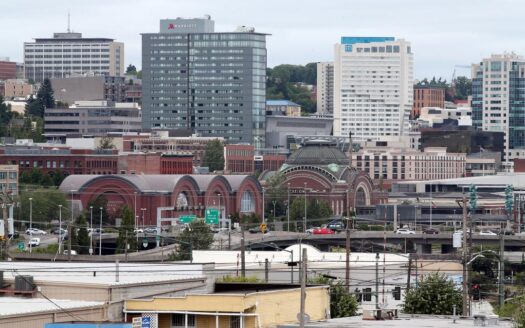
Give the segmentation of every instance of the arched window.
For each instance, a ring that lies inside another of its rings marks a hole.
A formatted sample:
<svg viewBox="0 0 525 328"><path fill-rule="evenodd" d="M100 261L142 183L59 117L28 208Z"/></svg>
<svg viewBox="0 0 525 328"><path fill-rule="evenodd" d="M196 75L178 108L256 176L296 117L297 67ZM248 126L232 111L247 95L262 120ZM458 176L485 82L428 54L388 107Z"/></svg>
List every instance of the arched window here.
<svg viewBox="0 0 525 328"><path fill-rule="evenodd" d="M177 200L176 205L178 207L188 207L189 204L188 201L186 194L183 192L182 192L177 196Z"/></svg>
<svg viewBox="0 0 525 328"><path fill-rule="evenodd" d="M242 193L241 203L241 207L240 212L243 213L251 213L255 212L255 202L253 194L251 191L246 191Z"/></svg>
<svg viewBox="0 0 525 328"><path fill-rule="evenodd" d="M363 188L361 187L357 189L356 198L356 206L363 206L367 205L367 199L366 194Z"/></svg>

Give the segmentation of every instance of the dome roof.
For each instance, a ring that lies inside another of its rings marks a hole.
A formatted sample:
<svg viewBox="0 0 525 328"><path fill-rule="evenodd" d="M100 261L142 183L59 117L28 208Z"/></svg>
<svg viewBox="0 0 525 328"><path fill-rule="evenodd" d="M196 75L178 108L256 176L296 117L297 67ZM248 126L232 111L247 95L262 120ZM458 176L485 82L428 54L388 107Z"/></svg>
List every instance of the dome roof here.
<svg viewBox="0 0 525 328"><path fill-rule="evenodd" d="M324 166L333 164L349 166L349 159L342 151L335 147L335 143L324 140L313 140L308 142L302 147L295 151L285 163L289 165L320 165Z"/></svg>

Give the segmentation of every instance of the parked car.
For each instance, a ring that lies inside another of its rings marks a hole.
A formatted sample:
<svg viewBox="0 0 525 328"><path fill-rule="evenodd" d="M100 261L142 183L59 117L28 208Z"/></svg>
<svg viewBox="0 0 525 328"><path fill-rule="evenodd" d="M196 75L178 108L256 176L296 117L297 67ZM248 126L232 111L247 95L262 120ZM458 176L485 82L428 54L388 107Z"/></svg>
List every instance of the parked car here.
<svg viewBox="0 0 525 328"><path fill-rule="evenodd" d="M336 232L340 232L345 229L345 226L343 221L339 219L331 221L327 224L327 228L328 228Z"/></svg>
<svg viewBox="0 0 525 328"><path fill-rule="evenodd" d="M489 230L483 230L479 232L479 235L496 236L497 236L497 234Z"/></svg>
<svg viewBox="0 0 525 328"><path fill-rule="evenodd" d="M144 233L144 230L142 229L134 229L134 233L136 234L140 233Z"/></svg>
<svg viewBox="0 0 525 328"><path fill-rule="evenodd" d="M407 228L400 228L395 231L396 234L415 234L415 232Z"/></svg>
<svg viewBox="0 0 525 328"><path fill-rule="evenodd" d="M30 228L26 230L26 234L29 235L46 235L47 233L48 232L35 228Z"/></svg>
<svg viewBox="0 0 525 328"><path fill-rule="evenodd" d="M335 234L335 231L331 229L327 226L323 226L319 228L313 230L313 234L316 235L322 235L331 234Z"/></svg>
<svg viewBox="0 0 525 328"><path fill-rule="evenodd" d="M20 237L19 232L15 230L12 234L8 234L8 238L12 239L16 239Z"/></svg>
<svg viewBox="0 0 525 328"><path fill-rule="evenodd" d="M260 226L259 226L249 229L249 232L254 234L256 233L260 233L262 232ZM265 233L269 233L270 231L271 230L267 226L264 232Z"/></svg>
<svg viewBox="0 0 525 328"><path fill-rule="evenodd" d="M96 235L103 234L105 233L104 229L97 228L91 229L91 231L90 232L88 228L88 235Z"/></svg>
<svg viewBox="0 0 525 328"><path fill-rule="evenodd" d="M71 250L71 255L77 255L77 252L75 250ZM69 251L68 250L64 250L63 253L65 255L69 255Z"/></svg>
<svg viewBox="0 0 525 328"><path fill-rule="evenodd" d="M157 233L157 229L154 227L150 227L143 229L143 232L147 234L155 234Z"/></svg>
<svg viewBox="0 0 525 328"><path fill-rule="evenodd" d="M424 229L423 228L423 233L426 234L439 234L440 232L440 230L436 228L432 227L428 227Z"/></svg>
<svg viewBox="0 0 525 328"><path fill-rule="evenodd" d="M34 237L36 238L31 238L28 244L28 246L35 247L40 245L40 238Z"/></svg>

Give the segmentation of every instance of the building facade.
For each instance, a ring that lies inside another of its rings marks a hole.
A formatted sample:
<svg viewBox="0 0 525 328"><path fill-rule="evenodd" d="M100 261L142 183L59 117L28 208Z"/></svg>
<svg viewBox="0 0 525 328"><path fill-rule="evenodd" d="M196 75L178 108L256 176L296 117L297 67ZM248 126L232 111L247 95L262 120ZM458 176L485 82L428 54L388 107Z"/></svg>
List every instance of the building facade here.
<svg viewBox="0 0 525 328"><path fill-rule="evenodd" d="M333 125L333 120L331 117L321 116L317 117L313 116L308 116L294 117L278 115L270 115L266 117L266 149L290 149L295 148L297 137L306 136L329 136L331 133Z"/></svg>
<svg viewBox="0 0 525 328"><path fill-rule="evenodd" d="M286 160L286 155L282 154L277 154L267 153L260 155L256 155L256 151L254 145L244 144L229 144L224 147L225 172L239 174L253 174L256 172L262 172L266 170L277 171Z"/></svg>
<svg viewBox="0 0 525 328"><path fill-rule="evenodd" d="M73 193L74 200L81 203L81 209L89 208L87 204L103 195L108 201L108 213L116 214L125 204L130 208L145 209L143 213L145 226L155 226L157 222L157 207L170 207L174 210L164 212L163 217L176 219L183 215L193 214L200 218L204 217L206 209L215 209L219 211L219 217L225 219L236 213L245 214L256 214L260 216L262 212L262 189L256 177L246 175L158 175L127 174L129 175L70 175L61 183L60 190L68 194Z"/></svg>
<svg viewBox="0 0 525 328"><path fill-rule="evenodd" d="M35 90L34 91L33 85L29 84L26 80L16 79L10 79L12 80L7 80L0 84L0 88L4 88L3 96L8 99L17 98L24 98L28 97L33 94L34 94Z"/></svg>
<svg viewBox="0 0 525 328"><path fill-rule="evenodd" d="M422 152L411 149L396 149L380 146L382 147L369 147L352 154L352 165L358 169L367 172L373 180L377 183L381 182L385 188L389 187L393 182L409 180L427 180L457 178L465 176L466 172L466 154L462 153L447 153L446 148L444 147L427 148Z"/></svg>
<svg viewBox="0 0 525 328"><path fill-rule="evenodd" d="M114 103L106 101L78 101L69 108L46 108L44 115L44 131L46 135L69 134L74 134L104 136L111 132L141 132L141 111L137 103Z"/></svg>
<svg viewBox="0 0 525 328"><path fill-rule="evenodd" d="M63 78L76 75L89 74L100 75L121 76L124 72L124 44L108 38L83 38L81 33L54 33L53 38L36 38L34 42L24 42L24 56L25 78L37 82L42 82L47 78Z"/></svg>
<svg viewBox="0 0 525 328"><path fill-rule="evenodd" d="M0 164L0 193L14 196L18 195L19 187L19 170L17 165L10 165Z"/></svg>
<svg viewBox="0 0 525 328"><path fill-rule="evenodd" d="M6 58L0 58L0 81L2 80L15 79L17 78L17 66L15 62L11 62Z"/></svg>
<svg viewBox="0 0 525 328"><path fill-rule="evenodd" d="M334 62L318 62L317 65L317 83L316 88L317 110L317 114L321 115L328 114L333 114L334 94Z"/></svg>
<svg viewBox="0 0 525 328"><path fill-rule="evenodd" d="M126 85L124 77L116 76L74 76L76 77L56 78L51 79L51 82L54 93L55 100L71 105L77 101L99 101L103 100L115 102L126 102Z"/></svg>
<svg viewBox="0 0 525 328"><path fill-rule="evenodd" d="M505 138L504 160L508 166L514 158L525 158L525 131L523 127L525 123L525 118L523 114L525 98L525 58L512 53L511 54L495 55L484 59L478 64L472 64L472 97L473 125L485 131L491 131L504 132Z"/></svg>
<svg viewBox="0 0 525 328"><path fill-rule="evenodd" d="M301 116L301 107L300 105L288 100L266 100L266 115L281 115L299 117Z"/></svg>
<svg viewBox="0 0 525 328"><path fill-rule="evenodd" d="M154 152L150 152L144 153L140 152L138 153L129 153L119 154L118 163L118 170L119 174L193 174L193 156L191 153L175 152L164 153Z"/></svg>
<svg viewBox="0 0 525 328"><path fill-rule="evenodd" d="M413 97L413 56L410 43L402 39L397 40L393 37L341 37L341 43L335 45L334 75L334 136L348 136L351 131L354 139L358 141L377 138L381 136L393 136L402 135L408 131L409 116L412 109Z"/></svg>
<svg viewBox="0 0 525 328"><path fill-rule="evenodd" d="M168 129L187 130L205 137L222 137L228 141L253 143L259 148L264 145L265 117L266 35L254 32L253 28L239 27L236 32L226 33L214 32L214 22L207 17L202 19L168 19L160 21L160 33L142 33L143 111L143 128L148 129Z"/></svg>
<svg viewBox="0 0 525 328"><path fill-rule="evenodd" d="M436 88L414 85L414 95L413 102L412 117L418 117L422 108L425 107L435 107L444 108L445 92L443 88Z"/></svg>

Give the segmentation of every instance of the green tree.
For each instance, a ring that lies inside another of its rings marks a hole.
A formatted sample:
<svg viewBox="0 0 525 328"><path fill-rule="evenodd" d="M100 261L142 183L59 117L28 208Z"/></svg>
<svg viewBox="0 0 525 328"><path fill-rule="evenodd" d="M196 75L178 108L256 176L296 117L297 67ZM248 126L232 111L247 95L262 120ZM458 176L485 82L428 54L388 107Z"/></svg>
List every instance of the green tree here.
<svg viewBox="0 0 525 328"><path fill-rule="evenodd" d="M105 136L100 139L99 144L97 148L100 150L110 149L114 149L115 147L115 145L113 143L113 138L108 136Z"/></svg>
<svg viewBox="0 0 525 328"><path fill-rule="evenodd" d="M187 260L191 259L191 250L205 250L209 249L213 242L213 234L209 226L202 220L195 220L189 224L187 228L183 230L179 237L175 241L175 243L179 242L178 251L173 253L170 257L173 260Z"/></svg>
<svg viewBox="0 0 525 328"><path fill-rule="evenodd" d="M36 99L31 95L29 99L27 100L25 108L26 115L30 116L43 117L44 115L44 106L41 100L37 98Z"/></svg>
<svg viewBox="0 0 525 328"><path fill-rule="evenodd" d="M417 287L409 289L405 295L405 301L403 305L403 312L413 314L424 314L449 315L453 313L453 305L456 305L457 314L462 312L462 298L461 291L457 289L453 281L449 279L445 274L439 273L432 273L422 277Z"/></svg>
<svg viewBox="0 0 525 328"><path fill-rule="evenodd" d="M53 184L58 187L62 182L65 178L65 177L61 170L56 170L53 176Z"/></svg>
<svg viewBox="0 0 525 328"><path fill-rule="evenodd" d="M353 295L349 293L346 287L340 279L336 281L332 279L322 276L317 276L309 281L313 284L330 285L330 313L332 318L336 318L354 316L357 314L358 306L359 306L357 301Z"/></svg>
<svg viewBox="0 0 525 328"><path fill-rule="evenodd" d="M53 180L49 174L43 174L42 179L40 181L40 185L41 185L45 188L47 188L53 185L55 185L54 184Z"/></svg>
<svg viewBox="0 0 525 328"><path fill-rule="evenodd" d="M126 74L135 75L137 74L137 70L135 66L131 64L129 64L126 70Z"/></svg>
<svg viewBox="0 0 525 328"><path fill-rule="evenodd" d="M134 250L137 248L136 239L134 236L134 216L132 211L127 205L122 208L121 215L122 220L120 228L118 229L119 233L116 243L116 253L124 253L127 245L129 245L129 249Z"/></svg>
<svg viewBox="0 0 525 328"><path fill-rule="evenodd" d="M68 203L65 195L61 191L53 189L37 189L32 191L22 192L20 197L21 205L21 217L24 220L28 220L30 216L30 203L29 198L32 198L32 216L34 225L36 222L48 223L53 220L58 220L59 216L59 205L63 205L62 214L64 219Z"/></svg>
<svg viewBox="0 0 525 328"><path fill-rule="evenodd" d="M43 82L37 93L37 97L41 102L44 108L55 108L55 103L54 92L50 81L47 77Z"/></svg>
<svg viewBox="0 0 525 328"><path fill-rule="evenodd" d="M30 183L33 184L37 185L41 183L43 176L42 172L38 169L37 168L33 168L30 173Z"/></svg>
<svg viewBox="0 0 525 328"><path fill-rule="evenodd" d="M0 94L0 137L7 136L8 134L8 127L10 123L13 116L13 114L11 110L11 106L4 103L4 99Z"/></svg>
<svg viewBox="0 0 525 328"><path fill-rule="evenodd" d="M96 199L88 201L88 204L86 209L89 211L91 206L92 208L93 206L93 225L95 226L99 226L100 224L100 208L102 208L102 218L103 222L101 222L105 225L109 225L108 218L109 216L107 210L108 201L106 197L103 195L99 195Z"/></svg>
<svg viewBox="0 0 525 328"><path fill-rule="evenodd" d="M209 168L210 172L219 171L224 170L224 145L220 140L216 139L211 141L206 145L205 152L203 160L203 165Z"/></svg>
<svg viewBox="0 0 525 328"><path fill-rule="evenodd" d="M84 215L80 215L77 221L78 223L78 227L77 242L75 248L75 249L78 253L79 254L89 254L90 242L90 238L87 229L87 224L86 219Z"/></svg>
<svg viewBox="0 0 525 328"><path fill-rule="evenodd" d="M460 100L466 100L472 93L472 80L464 76L460 76L456 78L454 86L455 86L455 97L453 98Z"/></svg>

